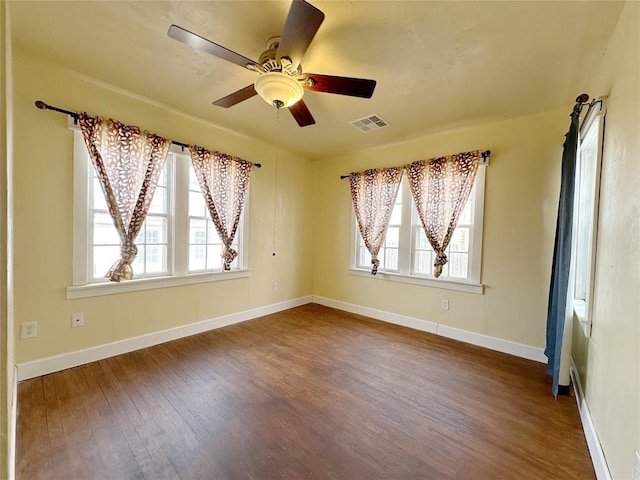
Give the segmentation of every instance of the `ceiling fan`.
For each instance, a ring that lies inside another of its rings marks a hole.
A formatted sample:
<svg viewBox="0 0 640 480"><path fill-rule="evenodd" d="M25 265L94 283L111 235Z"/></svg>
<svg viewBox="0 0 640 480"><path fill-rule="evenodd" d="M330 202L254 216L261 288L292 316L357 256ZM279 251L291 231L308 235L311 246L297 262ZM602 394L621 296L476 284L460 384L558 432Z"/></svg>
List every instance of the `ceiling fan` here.
<svg viewBox="0 0 640 480"><path fill-rule="evenodd" d="M304 0L293 0L281 37L273 37L267 43L267 49L260 56L258 62L254 61L176 25L171 25L167 35L198 50L203 51L260 74L255 83L213 102L214 105L228 108L252 97L258 95L278 109L287 107L300 127L316 124L314 119L302 98L305 90L368 98L372 97L376 84L374 80L302 72L301 60L324 19L324 13Z"/></svg>

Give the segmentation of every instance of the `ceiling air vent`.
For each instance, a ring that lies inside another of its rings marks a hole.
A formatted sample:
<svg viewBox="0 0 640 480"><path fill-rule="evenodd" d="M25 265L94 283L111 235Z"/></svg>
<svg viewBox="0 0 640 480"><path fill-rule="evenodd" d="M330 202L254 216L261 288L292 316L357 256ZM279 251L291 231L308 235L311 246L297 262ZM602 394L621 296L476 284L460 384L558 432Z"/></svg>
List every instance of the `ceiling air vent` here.
<svg viewBox="0 0 640 480"><path fill-rule="evenodd" d="M387 126L390 124L378 115L374 114L369 116L356 120L349 122L352 126L362 131L366 132L379 129Z"/></svg>

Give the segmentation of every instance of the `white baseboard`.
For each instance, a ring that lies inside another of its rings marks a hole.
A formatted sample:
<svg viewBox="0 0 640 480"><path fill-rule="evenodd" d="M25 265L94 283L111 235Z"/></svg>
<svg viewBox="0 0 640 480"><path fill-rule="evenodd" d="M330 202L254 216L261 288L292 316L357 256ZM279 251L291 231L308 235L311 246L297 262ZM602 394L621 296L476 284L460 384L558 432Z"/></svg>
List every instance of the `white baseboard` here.
<svg viewBox="0 0 640 480"><path fill-rule="evenodd" d="M438 324L437 330L437 334L446 337L501 352L543 363L547 363L547 358L544 354L544 350L541 348L490 336L456 328L440 324Z"/></svg>
<svg viewBox="0 0 640 480"><path fill-rule="evenodd" d="M313 302L322 305L348 312L358 314L379 320L431 333L436 333L437 324L433 322L413 318L388 312L357 305L335 300L329 298L313 295Z"/></svg>
<svg viewBox="0 0 640 480"><path fill-rule="evenodd" d="M89 348L23 363L17 365L17 380L20 381L44 375L148 347L196 334L253 319L306 304L312 302L312 295L303 297L210 319L169 329L151 333Z"/></svg>
<svg viewBox="0 0 640 480"><path fill-rule="evenodd" d="M509 354L539 362L546 363L547 359L542 348L532 346L460 329L455 328L429 321L388 312L314 295L313 302L341 310L366 316L387 322L427 332Z"/></svg>
<svg viewBox="0 0 640 480"><path fill-rule="evenodd" d="M23 363L17 365L17 382L74 367L192 335L256 318L306 304L311 302L395 324L439 335L540 362L547 362L542 349L514 342L459 329L428 321L318 296L308 296L227 315L173 328L67 353Z"/></svg>
<svg viewBox="0 0 640 480"><path fill-rule="evenodd" d="M600 441L588 407L576 365L572 356L570 367L570 372L573 383L578 408L589 451L596 475L597 480L610 480L612 479Z"/></svg>

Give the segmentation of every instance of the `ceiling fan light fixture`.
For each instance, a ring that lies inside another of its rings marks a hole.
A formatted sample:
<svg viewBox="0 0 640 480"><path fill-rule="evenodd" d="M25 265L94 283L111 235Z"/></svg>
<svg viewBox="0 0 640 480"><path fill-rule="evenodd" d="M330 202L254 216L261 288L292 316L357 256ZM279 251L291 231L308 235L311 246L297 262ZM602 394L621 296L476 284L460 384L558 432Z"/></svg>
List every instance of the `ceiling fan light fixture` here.
<svg viewBox="0 0 640 480"><path fill-rule="evenodd" d="M256 92L269 104L278 108L291 106L300 100L303 96L304 90L298 81L294 78L288 75L278 72L270 72L259 76L254 85Z"/></svg>

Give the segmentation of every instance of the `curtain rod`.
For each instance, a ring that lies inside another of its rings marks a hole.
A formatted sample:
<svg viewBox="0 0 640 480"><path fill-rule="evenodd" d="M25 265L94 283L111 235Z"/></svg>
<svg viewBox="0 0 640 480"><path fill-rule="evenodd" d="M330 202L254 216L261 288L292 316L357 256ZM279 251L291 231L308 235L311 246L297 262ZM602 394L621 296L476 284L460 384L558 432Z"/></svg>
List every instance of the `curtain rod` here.
<svg viewBox="0 0 640 480"><path fill-rule="evenodd" d="M480 153L480 154L482 158L482 164L486 164L491 154L491 150L486 150ZM350 175L342 175L341 174L340 179L345 179L350 177ZM403 165L400 167L404 167L407 165Z"/></svg>
<svg viewBox="0 0 640 480"><path fill-rule="evenodd" d="M588 107L585 117L586 118L594 107L599 104L602 109L603 100L594 98L589 103L589 94L583 93L576 98L576 104L574 107L574 112L581 114L584 106Z"/></svg>
<svg viewBox="0 0 640 480"><path fill-rule="evenodd" d="M67 110L57 107L49 105L44 102L40 100L35 101L35 106L40 109L45 110L50 110L65 114L73 117L76 122L79 117L78 113ZM171 143L181 147L184 149L189 147L189 144L173 140L172 139ZM253 163L254 167L261 168L261 163Z"/></svg>

